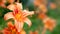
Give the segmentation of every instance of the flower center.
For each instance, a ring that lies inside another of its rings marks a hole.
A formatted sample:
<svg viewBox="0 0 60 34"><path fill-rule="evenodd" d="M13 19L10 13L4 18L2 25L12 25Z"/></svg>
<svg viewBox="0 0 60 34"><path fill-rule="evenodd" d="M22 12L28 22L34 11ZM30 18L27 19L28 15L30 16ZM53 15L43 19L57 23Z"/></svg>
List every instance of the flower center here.
<svg viewBox="0 0 60 34"><path fill-rule="evenodd" d="M13 31L12 29L12 34L15 34L16 32L15 28Z"/></svg>
<svg viewBox="0 0 60 34"><path fill-rule="evenodd" d="M23 16L22 15L18 13L18 14L15 15L15 18L19 21L23 21Z"/></svg>

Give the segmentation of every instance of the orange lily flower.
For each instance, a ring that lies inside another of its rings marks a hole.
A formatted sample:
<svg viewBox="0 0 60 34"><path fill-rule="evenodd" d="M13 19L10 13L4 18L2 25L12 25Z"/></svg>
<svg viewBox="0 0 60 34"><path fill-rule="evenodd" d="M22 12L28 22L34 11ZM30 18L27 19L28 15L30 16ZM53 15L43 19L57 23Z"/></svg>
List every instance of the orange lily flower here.
<svg viewBox="0 0 60 34"><path fill-rule="evenodd" d="M6 28L1 32L4 34L25 34L27 33L23 30L20 31L22 32L18 32L14 25L10 22L8 22L8 28Z"/></svg>
<svg viewBox="0 0 60 34"><path fill-rule="evenodd" d="M22 10L21 6L22 7L23 6L19 3L15 3L17 4L13 4L9 6L9 9L13 11L14 12L7 12L9 13L5 14L4 19L7 20L13 18L15 21L15 26L19 32L22 30L24 23L24 22L28 24L30 27L32 23L31 22L27 17L29 15L33 15L35 13L33 11L29 12L28 10Z"/></svg>

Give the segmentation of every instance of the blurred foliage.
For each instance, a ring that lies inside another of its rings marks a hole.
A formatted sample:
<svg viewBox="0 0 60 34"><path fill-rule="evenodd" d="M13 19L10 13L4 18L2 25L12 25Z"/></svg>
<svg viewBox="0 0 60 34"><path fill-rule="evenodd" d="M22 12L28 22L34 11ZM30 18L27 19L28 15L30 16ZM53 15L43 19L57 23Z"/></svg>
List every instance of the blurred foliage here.
<svg viewBox="0 0 60 34"><path fill-rule="evenodd" d="M4 19L4 14L9 13L7 12L11 12L11 10L8 10L10 9L0 7L0 30L1 30L7 26L6 23L6 21Z"/></svg>

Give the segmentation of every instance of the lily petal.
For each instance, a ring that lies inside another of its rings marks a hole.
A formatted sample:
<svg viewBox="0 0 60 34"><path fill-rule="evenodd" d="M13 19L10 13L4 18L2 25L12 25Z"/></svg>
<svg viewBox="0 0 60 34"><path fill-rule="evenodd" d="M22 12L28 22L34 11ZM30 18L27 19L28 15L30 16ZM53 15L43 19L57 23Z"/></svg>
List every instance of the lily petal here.
<svg viewBox="0 0 60 34"><path fill-rule="evenodd" d="M21 34L25 34L27 33L23 30L19 33Z"/></svg>
<svg viewBox="0 0 60 34"><path fill-rule="evenodd" d="M16 2L17 6L19 10L22 9L23 9L22 4L23 3L20 3Z"/></svg>
<svg viewBox="0 0 60 34"><path fill-rule="evenodd" d="M11 21L7 23L8 27L12 29L14 28L14 26Z"/></svg>
<svg viewBox="0 0 60 34"><path fill-rule="evenodd" d="M15 7L14 4L10 4L12 5L7 6L7 8L13 11L14 11Z"/></svg>
<svg viewBox="0 0 60 34"><path fill-rule="evenodd" d="M17 29L19 33L23 28L24 23L22 22L18 22L20 21L15 20L15 26Z"/></svg>
<svg viewBox="0 0 60 34"><path fill-rule="evenodd" d="M32 25L31 21L27 18L25 18L24 22L28 24L30 28L31 24Z"/></svg>
<svg viewBox="0 0 60 34"><path fill-rule="evenodd" d="M4 19L7 20L15 17L13 16L12 12L10 12L4 15Z"/></svg>
<svg viewBox="0 0 60 34"><path fill-rule="evenodd" d="M30 13L28 10L24 10L23 13L23 14L25 17L29 15L33 15L34 13L34 11L30 11Z"/></svg>

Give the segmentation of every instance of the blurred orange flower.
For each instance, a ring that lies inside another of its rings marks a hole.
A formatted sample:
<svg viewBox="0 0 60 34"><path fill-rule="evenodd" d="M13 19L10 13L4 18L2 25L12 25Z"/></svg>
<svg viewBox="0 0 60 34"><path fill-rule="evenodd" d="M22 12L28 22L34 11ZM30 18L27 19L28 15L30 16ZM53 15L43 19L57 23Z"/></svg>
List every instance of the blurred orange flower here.
<svg viewBox="0 0 60 34"><path fill-rule="evenodd" d="M43 20L44 26L44 28L49 29L51 32L53 30L56 25L56 21L55 20L50 18L47 18Z"/></svg>
<svg viewBox="0 0 60 34"><path fill-rule="evenodd" d="M43 20L43 19L47 18L47 15L43 13L40 13L38 16L39 18Z"/></svg>
<svg viewBox="0 0 60 34"><path fill-rule="evenodd" d="M34 0L34 5L38 7L36 8L40 8L38 9L44 13L48 12L47 11L46 4L43 2L47 2L43 0Z"/></svg>
<svg viewBox="0 0 60 34"><path fill-rule="evenodd" d="M51 9L55 9L56 8L56 4L54 3L50 3L50 5Z"/></svg>
<svg viewBox="0 0 60 34"><path fill-rule="evenodd" d="M43 5L44 0L34 0L34 5L39 7L42 3Z"/></svg>
<svg viewBox="0 0 60 34"><path fill-rule="evenodd" d="M31 22L27 17L29 15L33 15L35 13L33 11L29 12L28 10L22 10L21 6L22 8L22 5L18 3L16 4L18 5L14 5L14 4L9 6L8 8L11 10L13 10L13 12L7 12L9 13L5 14L4 19L7 20L13 18L15 21L15 26L19 32L22 30L24 23L24 22L28 24L30 27L32 23Z"/></svg>
<svg viewBox="0 0 60 34"><path fill-rule="evenodd" d="M11 4L15 2L15 1L18 2L20 1L18 0L6 0Z"/></svg>
<svg viewBox="0 0 60 34"><path fill-rule="evenodd" d="M47 13L47 9L46 5L42 4L39 6L39 8L42 12L43 13Z"/></svg>
<svg viewBox="0 0 60 34"><path fill-rule="evenodd" d="M40 4L40 0L34 0L34 4L35 6L39 6Z"/></svg>
<svg viewBox="0 0 60 34"><path fill-rule="evenodd" d="M34 31L33 33L31 30L29 34L38 34L38 31Z"/></svg>
<svg viewBox="0 0 60 34"><path fill-rule="evenodd" d="M45 29L49 29L51 32L56 25L56 20L53 19L48 17L48 16L43 13L40 13L39 16L40 20L41 18L44 24L44 28L43 32L44 32L47 30Z"/></svg>
<svg viewBox="0 0 60 34"><path fill-rule="evenodd" d="M0 0L0 6L5 8L6 6L5 7L6 0Z"/></svg>

